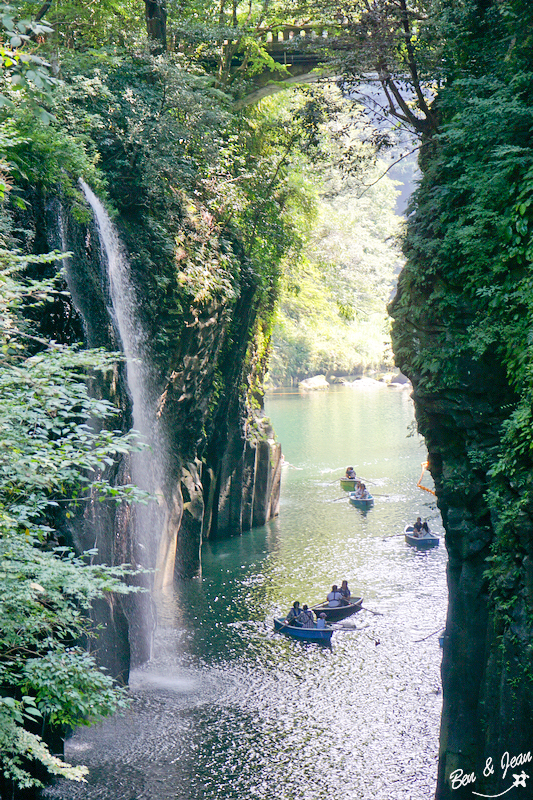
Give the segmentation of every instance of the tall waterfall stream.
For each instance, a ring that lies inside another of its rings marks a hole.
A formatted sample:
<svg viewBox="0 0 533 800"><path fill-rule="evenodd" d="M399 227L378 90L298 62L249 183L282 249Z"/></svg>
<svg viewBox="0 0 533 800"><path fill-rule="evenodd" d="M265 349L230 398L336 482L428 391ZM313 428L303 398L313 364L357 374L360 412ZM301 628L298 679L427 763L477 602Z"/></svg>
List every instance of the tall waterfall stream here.
<svg viewBox="0 0 533 800"><path fill-rule="evenodd" d="M133 425L139 436L142 449L131 454L131 479L134 484L152 495L154 499L147 504L135 504L131 518L133 527L132 535L137 555L137 566L153 570L158 563L161 535L165 518L164 510L165 506L162 495L164 451L156 423L155 400L151 389L149 361L147 356L146 335L139 310L139 300L131 278L129 262L116 229L108 213L99 199L81 178L80 184L85 196L93 211L98 231L103 265L107 268L109 291L112 307L108 309L121 340L126 363L127 383L132 402ZM154 623L153 614L154 605L145 601L134 602L133 606L136 610L129 620L133 638L140 636L146 640L146 645L140 648L141 652L151 647L150 640Z"/></svg>
<svg viewBox="0 0 533 800"><path fill-rule="evenodd" d="M150 405L149 394L146 383L145 368L143 364L145 335L138 313L138 302L135 290L131 281L129 264L115 227L102 203L86 183L80 178L80 184L84 194L93 211L97 223L103 259L107 265L113 317L123 345L123 349L127 360L127 378L133 404L133 417L134 427L148 440L148 417Z"/></svg>

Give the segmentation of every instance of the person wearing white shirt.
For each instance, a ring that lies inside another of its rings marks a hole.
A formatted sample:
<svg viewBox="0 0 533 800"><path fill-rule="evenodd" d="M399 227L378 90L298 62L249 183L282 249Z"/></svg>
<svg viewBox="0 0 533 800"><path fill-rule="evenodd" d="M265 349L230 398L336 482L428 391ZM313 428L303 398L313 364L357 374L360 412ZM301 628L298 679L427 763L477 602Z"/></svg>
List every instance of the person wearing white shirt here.
<svg viewBox="0 0 533 800"><path fill-rule="evenodd" d="M331 608L340 606L342 599L342 595L335 584L334 586L333 584L331 592L327 596L328 604Z"/></svg>

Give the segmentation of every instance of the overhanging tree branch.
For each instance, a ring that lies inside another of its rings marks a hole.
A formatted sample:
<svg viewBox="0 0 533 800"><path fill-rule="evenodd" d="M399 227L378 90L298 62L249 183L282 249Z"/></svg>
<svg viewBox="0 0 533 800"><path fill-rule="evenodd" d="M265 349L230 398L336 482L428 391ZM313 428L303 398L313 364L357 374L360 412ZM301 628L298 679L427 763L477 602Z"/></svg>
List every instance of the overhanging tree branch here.
<svg viewBox="0 0 533 800"><path fill-rule="evenodd" d="M399 0L401 12L402 25L405 33L405 44L408 56L407 61L413 85L421 111L424 113L431 127L435 127L432 113L427 104L421 88L412 40L412 33L409 20L409 13L407 9L406 0Z"/></svg>

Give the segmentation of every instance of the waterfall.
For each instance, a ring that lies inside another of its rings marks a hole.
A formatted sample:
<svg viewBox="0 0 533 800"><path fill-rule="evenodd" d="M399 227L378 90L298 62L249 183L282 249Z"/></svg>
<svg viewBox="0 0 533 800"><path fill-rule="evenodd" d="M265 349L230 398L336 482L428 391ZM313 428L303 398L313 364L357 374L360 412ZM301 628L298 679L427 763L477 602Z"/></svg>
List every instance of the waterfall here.
<svg viewBox="0 0 533 800"><path fill-rule="evenodd" d="M126 379L132 402L133 427L140 435L141 442L148 446L131 454L131 478L133 483L158 498L146 504L134 504L129 525L134 548L136 565L153 570L158 565L162 531L165 527L166 507L161 489L163 482L164 449L159 438L157 427L150 366L147 350L147 336L139 310L139 303L136 290L131 278L129 262L116 229L102 203L85 182L80 179L80 186L94 214L99 236L102 264L107 270L111 305L108 312L120 337L126 361ZM128 598L124 601L127 607L133 662L139 663L151 657L155 619L155 606L150 597L144 594Z"/></svg>
<svg viewBox="0 0 533 800"><path fill-rule="evenodd" d="M80 178L80 184L85 196L93 211L97 223L103 259L107 266L112 307L110 311L121 339L126 360L127 381L133 404L132 416L135 429L148 441L150 430L149 421L150 395L147 387L146 370L143 360L146 337L138 312L139 304L131 280L129 263L120 241L117 231L103 205L87 184Z"/></svg>

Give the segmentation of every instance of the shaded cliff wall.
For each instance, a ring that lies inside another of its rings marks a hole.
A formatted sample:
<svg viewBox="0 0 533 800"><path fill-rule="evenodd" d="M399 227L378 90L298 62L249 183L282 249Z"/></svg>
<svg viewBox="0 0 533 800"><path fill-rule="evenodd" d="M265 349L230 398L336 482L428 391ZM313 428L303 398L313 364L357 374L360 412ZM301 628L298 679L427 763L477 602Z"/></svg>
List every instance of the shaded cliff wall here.
<svg viewBox="0 0 533 800"><path fill-rule="evenodd" d="M396 318L395 341L398 365L412 381L418 428L425 438L428 449L430 470L434 479L438 503L446 533L449 602L442 661L443 702L437 799L472 798L472 790L496 794L509 786L509 776L505 782L498 763L506 751L514 755L530 750L530 721L533 710L533 688L528 665L531 649L530 602L526 596L518 599L517 575L509 575L510 585L517 594L517 604L511 613L498 607L500 601L492 596L487 571L491 565L495 540L494 522L498 512L489 509L486 497L491 481L479 456L484 450L501 447L501 430L506 411L516 399L505 378L505 371L492 359L478 360L463 358L456 382L438 376L413 366L413 356L445 349L450 331L436 330L430 292L413 291L404 273L400 293L392 310ZM516 555L516 570L522 569L531 557L533 526L527 516L521 534L522 548ZM457 770L478 776L475 785L453 786L451 775ZM493 776L483 776L488 757L497 765ZM401 311L400 306L407 302L410 310Z"/></svg>
<svg viewBox="0 0 533 800"><path fill-rule="evenodd" d="M97 547L102 560L108 563L128 562L155 570L154 587L158 591L178 577L191 577L199 572L202 538L211 535L236 535L255 525L261 525L278 512L281 449L271 428L264 422L259 403L252 412L247 389L258 381L257 365L251 355L259 308L253 284L238 297L234 307L213 298L205 305L181 308L179 338L147 318L152 334L166 337L166 347L147 351L153 392L153 425L164 442L165 462L158 513L154 519L161 529L152 531L151 559L138 548L144 546L135 532L136 506L115 508L109 503L88 503L73 521L62 520L66 539L79 551ZM89 215L87 223L77 221L58 197L33 197L34 241L40 242L43 250L54 248L72 253L64 265L65 280L72 300L64 304L71 319L62 334L63 338L82 338L88 346L120 351L121 343L112 312L108 278L95 223ZM125 634L129 623L137 629L139 616L152 618L150 600L139 595L99 604L96 619L104 627L98 643L100 659L117 675L127 676L129 648ZM122 428L132 426L131 403L124 364L120 364L113 375L93 383L92 390L112 399L122 411ZM139 628L133 642L133 660L138 663L149 657L150 620L147 633ZM116 482L131 482L130 456L122 458L110 469ZM147 287L137 279L137 291L141 299ZM45 317L42 325L55 324Z"/></svg>
<svg viewBox="0 0 533 800"><path fill-rule="evenodd" d="M428 446L429 460L445 528L448 553L449 606L442 664L443 703L437 800L472 798L472 791L494 797L513 785L512 773L521 774L520 761L506 772L501 761L530 752L533 705L533 499L532 394L533 266L532 234L533 102L530 79L524 71L532 56L525 43L532 24L532 10L513 3L514 15L500 15L499 4L470 2L449 50L458 67L438 97L441 132L423 147L420 161L423 177L414 199L405 244L407 260L391 309L396 363L413 382L417 422ZM461 782L461 776L474 774L475 782Z"/></svg>

